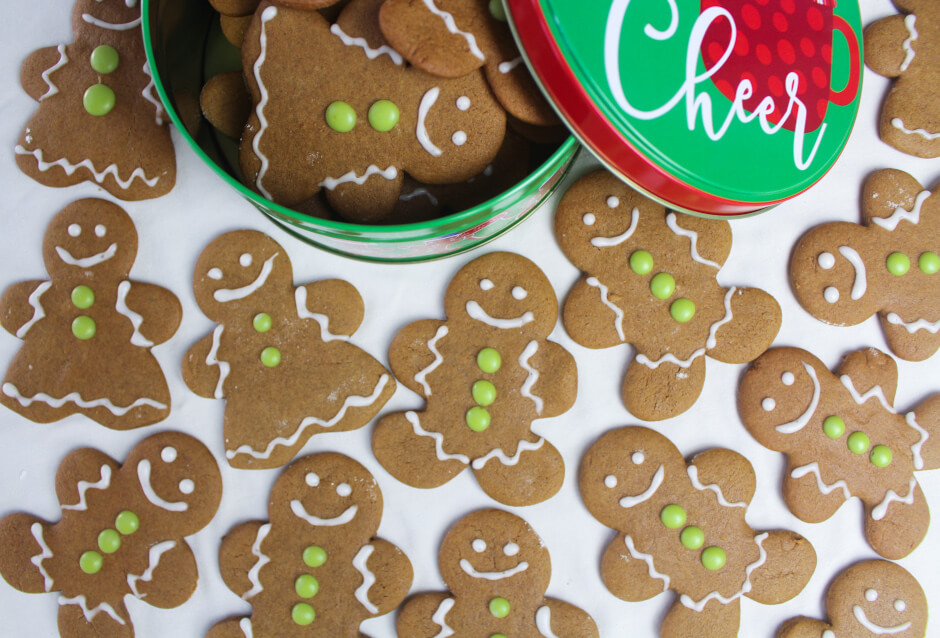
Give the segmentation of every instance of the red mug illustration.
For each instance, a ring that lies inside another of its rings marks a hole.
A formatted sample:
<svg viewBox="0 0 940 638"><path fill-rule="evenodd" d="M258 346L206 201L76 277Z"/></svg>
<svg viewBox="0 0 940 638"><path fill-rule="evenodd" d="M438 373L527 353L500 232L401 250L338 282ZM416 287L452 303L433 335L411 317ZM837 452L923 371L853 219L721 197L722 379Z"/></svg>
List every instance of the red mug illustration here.
<svg viewBox="0 0 940 638"><path fill-rule="evenodd" d="M844 107L856 98L860 81L861 58L857 35L842 17L834 15L835 0L701 0L701 11L719 9L703 37L701 55L713 83L724 96L733 101L743 80L750 81L752 92L742 103L745 110L754 113L768 96L773 101L774 111L765 106L767 121L780 124L788 130L795 130L796 118L788 115L788 108L792 111L793 95L806 107L805 132L813 131L823 123L830 102ZM848 44L850 69L846 86L838 91L831 88L832 45L834 30L840 31ZM732 19L734 27L732 43Z"/></svg>

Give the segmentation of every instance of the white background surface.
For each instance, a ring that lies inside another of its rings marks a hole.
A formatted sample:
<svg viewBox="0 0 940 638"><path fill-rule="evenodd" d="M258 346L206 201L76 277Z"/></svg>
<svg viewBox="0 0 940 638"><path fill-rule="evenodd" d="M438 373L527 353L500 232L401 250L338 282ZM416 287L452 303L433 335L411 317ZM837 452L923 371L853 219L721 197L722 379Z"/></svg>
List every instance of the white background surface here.
<svg viewBox="0 0 940 638"><path fill-rule="evenodd" d="M498 249L522 253L543 268L561 299L580 275L559 250L550 228L557 195L517 229L468 255L423 265L393 266L360 263L313 249L282 233L202 165L174 131L179 167L176 189L161 199L123 204L136 223L141 243L131 278L163 285L179 295L185 313L176 337L154 349L172 388L173 412L168 421L135 431L114 432L78 415L53 424L38 425L0 408L0 515L23 510L54 522L61 516L54 492L54 475L60 459L77 446L96 446L122 463L129 449L148 435L168 428L195 434L209 446L221 464L225 491L219 513L209 526L189 540L197 558L201 578L193 598L176 610L158 610L129 597L126 601L139 636L202 637L211 625L229 615L250 613L250 607L225 587L218 574L217 551L220 539L237 522L265 518L269 490L279 471L232 470L224 461L221 431L223 402L193 396L181 381L180 362L188 347L214 327L195 306L190 283L193 265L202 248L219 233L240 228L262 229L282 244L292 258L296 283L341 276L356 285L366 302L366 319L352 340L385 362L389 343L400 328L418 318L443 318L442 293L453 274L471 258ZM534 431L547 437L564 454L567 470L562 491L544 504L509 509L527 519L549 547L554 568L548 594L583 607L595 618L603 636L653 636L673 598L671 592L637 604L614 598L599 581L599 559L614 533L591 517L578 497L577 474L581 456L600 434L614 427L642 423L626 412L619 398L623 372L632 353L629 345L595 352L572 343L559 323L552 337L575 355L579 370L579 394L575 406L563 416L535 422ZM866 346L886 348L875 318L850 329L818 323L796 304L787 281L788 255L796 239L811 226L831 220L858 221L861 182L870 171L885 167L903 168L931 188L940 177L940 162L907 157L877 140L877 111L889 82L865 69L862 104L856 129L840 161L816 187L765 215L733 221L734 247L718 278L723 285L759 286L775 296L783 308L783 324L775 344L805 347L833 368L847 352ZM802 524L785 509L780 495L784 458L756 443L743 428L736 411L735 394L744 367L710 361L702 398L686 414L651 426L670 437L687 457L710 447L731 447L748 457L756 469L758 485L747 519L755 529L792 528L812 541L820 558L815 574L801 595L788 603L768 607L743 598L740 636L771 636L786 618L802 614L823 618L823 598L830 579L854 561L878 557L863 540L861 503L854 498L823 524ZM43 187L17 171L12 150L22 127L37 105L18 86L19 63L34 49L71 41L71 0L4 2L0 33L0 150L0 228L0 288L25 279L47 279L40 252L44 230L51 217L69 202L88 196L111 197L88 183L62 190ZM377 464L369 446L372 424L358 431L315 436L304 449L305 453L329 450L347 453L366 465L379 481L386 502L379 534L405 550L415 569L414 591L443 590L435 556L443 534L456 520L475 509L497 505L483 494L468 471L437 490L417 490L398 483ZM56 635L56 594L23 594L0 582L0 634L8 637ZM896 407L906 412L940 387L940 355L921 363L898 362L900 371ZM940 525L934 524L918 550L899 562L916 576L932 601L940 603ZM935 516L940 516L940 471L917 474ZM395 613L365 622L362 629L375 638L393 636ZM401 387L382 413L423 406L419 397ZM863 24L895 11L887 0L863 0ZM0 366L5 367L22 343L4 331L0 335ZM595 163L583 155L561 189ZM940 634L940 620L934 620L927 633Z"/></svg>

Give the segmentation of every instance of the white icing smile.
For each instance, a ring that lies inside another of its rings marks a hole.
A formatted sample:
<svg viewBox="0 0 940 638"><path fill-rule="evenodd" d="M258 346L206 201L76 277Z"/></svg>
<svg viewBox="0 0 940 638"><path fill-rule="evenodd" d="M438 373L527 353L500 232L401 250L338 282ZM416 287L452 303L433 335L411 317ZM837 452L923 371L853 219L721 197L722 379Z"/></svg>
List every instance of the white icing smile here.
<svg viewBox="0 0 940 638"><path fill-rule="evenodd" d="M290 504L292 512L299 518L313 526L339 526L347 524L356 516L358 509L358 505L353 505L347 508L344 512L337 516L332 518L319 518L308 513L299 499L293 499Z"/></svg>
<svg viewBox="0 0 940 638"><path fill-rule="evenodd" d="M851 300L859 300L866 293L867 282L865 265L858 252L847 246L840 246L839 251L851 264L855 271L855 277L851 292Z"/></svg>
<svg viewBox="0 0 940 638"><path fill-rule="evenodd" d="M260 289L265 284L273 269L273 261L280 253L276 253L265 261L261 270L258 276L254 281L247 285L239 288L231 289L218 289L213 294L214 298L219 302L224 303L245 298Z"/></svg>
<svg viewBox="0 0 940 638"><path fill-rule="evenodd" d="M874 634L880 635L889 634L895 634L906 630L913 624L909 621L905 623L891 627L887 627L881 626L870 621L861 606L855 605L853 608L853 612L856 619L865 629Z"/></svg>
<svg viewBox="0 0 940 638"><path fill-rule="evenodd" d="M84 268L95 266L112 258L116 254L117 248L117 243L112 243L105 251L83 258L76 258L66 249L60 246L56 246L56 251L60 259L65 263L69 265Z"/></svg>
<svg viewBox="0 0 940 638"><path fill-rule="evenodd" d="M173 512L182 512L188 510L188 504L182 501L178 502L167 501L158 495L154 489L150 481L151 473L151 465L149 460L145 459L139 462L137 470L139 482L144 493L148 500L153 504L163 509Z"/></svg>
<svg viewBox="0 0 940 638"><path fill-rule="evenodd" d="M477 571L470 563L467 559L461 559L459 564L463 571L472 577L476 578L480 578L493 581L500 580L511 577L526 570L529 565L526 561L520 562L513 568L499 572L493 572Z"/></svg>
<svg viewBox="0 0 940 638"><path fill-rule="evenodd" d="M639 211L635 207L632 212L631 224L626 231L616 236L609 237L601 236L597 236L591 239L590 243L597 247L611 247L621 244L631 237L635 231L637 227L639 219Z"/></svg>
<svg viewBox="0 0 940 638"><path fill-rule="evenodd" d="M126 31L140 26L141 22L141 18L139 17L127 23L110 23L96 18L89 13L82 14L82 18L85 22L97 27L117 31Z"/></svg>
<svg viewBox="0 0 940 638"><path fill-rule="evenodd" d="M422 147L430 154L434 157L440 157L444 152L431 141L425 124L427 116L431 108L437 100L440 92L439 87L433 87L423 95L419 105L416 132L417 139Z"/></svg>
<svg viewBox="0 0 940 638"><path fill-rule="evenodd" d="M663 482L665 471L662 464L657 470L653 477L649 486L645 491L640 494L633 496L628 496L620 499L620 505L625 508L629 508L644 502L653 496Z"/></svg>
<svg viewBox="0 0 940 638"><path fill-rule="evenodd" d="M805 362L803 362L803 366L813 383L814 388L812 400L806 411L795 420L775 427L777 431L784 434L792 434L799 431L805 427L809 420L815 412L818 406L821 391L819 382L815 371L813 367Z"/></svg>
<svg viewBox="0 0 940 638"><path fill-rule="evenodd" d="M474 319L496 328L503 329L517 329L534 320L534 316L531 311L527 311L518 317L505 319L491 317L475 300L467 301L466 310L469 316Z"/></svg>

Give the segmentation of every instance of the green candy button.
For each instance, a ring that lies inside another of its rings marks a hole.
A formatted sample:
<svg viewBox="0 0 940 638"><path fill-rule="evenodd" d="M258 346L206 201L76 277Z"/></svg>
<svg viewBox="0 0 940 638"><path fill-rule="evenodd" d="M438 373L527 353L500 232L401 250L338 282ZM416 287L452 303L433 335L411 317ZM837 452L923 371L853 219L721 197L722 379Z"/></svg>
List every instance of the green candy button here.
<svg viewBox="0 0 940 638"><path fill-rule="evenodd" d="M487 429L490 425L491 418L489 413L484 407L474 406L467 411L465 417L466 422L469 428L475 432L481 432Z"/></svg>
<svg viewBox="0 0 940 638"><path fill-rule="evenodd" d="M73 305L80 309L85 309L89 308L94 304L95 298L94 292L88 286L80 285L72 289L71 298Z"/></svg>
<svg viewBox="0 0 940 638"><path fill-rule="evenodd" d="M115 527L121 534L126 535L132 534L138 530L140 522L138 516L133 512L129 510L124 510L118 514L115 520Z"/></svg>
<svg viewBox="0 0 940 638"><path fill-rule="evenodd" d="M295 591L297 595L303 598L310 598L316 595L319 589L319 584L317 578L310 574L303 574L296 579L295 584Z"/></svg>
<svg viewBox="0 0 940 638"><path fill-rule="evenodd" d="M483 372L490 373L495 373L501 368L501 357L498 351L493 348L486 347L480 350L477 356L477 365Z"/></svg>
<svg viewBox="0 0 940 638"><path fill-rule="evenodd" d="M662 271L653 277L650 284L650 290L655 297L661 300L667 299L674 293L676 285L673 276Z"/></svg>
<svg viewBox="0 0 940 638"><path fill-rule="evenodd" d="M106 74L110 74L118 68L120 57L117 50L108 45L100 45L93 50L90 57L90 63L92 67L97 73Z"/></svg>
<svg viewBox="0 0 940 638"><path fill-rule="evenodd" d="M671 504L664 507L661 511L660 518L664 525L670 529L677 529L683 526L686 521L686 511L680 506L675 504Z"/></svg>
<svg viewBox="0 0 940 638"><path fill-rule="evenodd" d="M648 274L653 270L654 262L652 255L647 250L637 250L630 255L629 262L630 267L633 272L639 275L644 275Z"/></svg>
<svg viewBox="0 0 940 638"><path fill-rule="evenodd" d="M670 307L670 313L674 320L680 323L685 323L692 319L695 313L695 303L686 298L681 298L674 301Z"/></svg>
<svg viewBox="0 0 940 638"><path fill-rule="evenodd" d="M348 103L340 101L336 101L329 104L325 113L325 118L329 127L338 132L343 133L351 131L355 126L357 118L355 111Z"/></svg>
<svg viewBox="0 0 940 638"><path fill-rule="evenodd" d="M919 268L926 274L934 274L940 271L940 257L937 253L930 251L921 254L918 261Z"/></svg>
<svg viewBox="0 0 940 638"><path fill-rule="evenodd" d="M273 322L271 316L266 313L258 313L253 319L253 327L257 332L262 333L269 331L271 329Z"/></svg>
<svg viewBox="0 0 940 638"><path fill-rule="evenodd" d="M114 108L116 99L114 91L106 85L102 84L96 84L86 89L83 97L83 104L86 111L90 114L96 116L102 116L106 115Z"/></svg>
<svg viewBox="0 0 940 638"><path fill-rule="evenodd" d="M833 415L826 418L823 423L823 428L824 432L829 438L836 439L840 438L844 434L846 426L844 421L841 417Z"/></svg>
<svg viewBox="0 0 940 638"><path fill-rule="evenodd" d="M489 637L492 638L507 638L505 634L499 633L495 634L493 634Z"/></svg>
<svg viewBox="0 0 940 638"><path fill-rule="evenodd" d="M291 615L292 619L297 625L306 626L314 622L316 616L315 611L311 605L302 602L294 605L291 611Z"/></svg>
<svg viewBox="0 0 940 638"><path fill-rule="evenodd" d="M704 533L701 529L695 526L689 526L684 528L680 534L680 540L683 546L689 549L698 549L703 545L705 540Z"/></svg>
<svg viewBox="0 0 940 638"><path fill-rule="evenodd" d="M721 569L726 564L726 554L724 550L716 546L712 546L703 550L701 557L702 564L708 570L713 571Z"/></svg>
<svg viewBox="0 0 940 638"><path fill-rule="evenodd" d="M276 367L281 361L281 353L276 347L267 347L263 349L260 358L262 363L267 367Z"/></svg>
<svg viewBox="0 0 940 638"><path fill-rule="evenodd" d="M870 439L864 432L856 431L849 436L847 442L850 451L856 454L863 454L869 449L870 443Z"/></svg>
<svg viewBox="0 0 940 638"><path fill-rule="evenodd" d="M870 454L870 462L877 467L882 468L886 467L891 463L893 456L891 449L883 445L875 445Z"/></svg>
<svg viewBox="0 0 940 638"><path fill-rule="evenodd" d="M489 605L489 612L495 617L500 618L504 618L510 614L510 604L508 600L502 597L497 597L490 600Z"/></svg>
<svg viewBox="0 0 940 638"><path fill-rule="evenodd" d="M886 264L887 268L892 275L901 276L908 272L910 268L910 259L904 253L894 252L887 257Z"/></svg>
<svg viewBox="0 0 940 638"><path fill-rule="evenodd" d="M324 564L327 559L327 553L322 547L315 545L311 545L304 549L302 557L305 564L310 567L318 567Z"/></svg>
<svg viewBox="0 0 940 638"><path fill-rule="evenodd" d="M83 553L80 558L79 563L81 570L88 574L94 574L100 571L103 565L103 558L99 552L90 550Z"/></svg>
<svg viewBox="0 0 940 638"><path fill-rule="evenodd" d="M373 129L380 132L387 132L392 130L398 122L400 117L399 107L389 100L379 100L371 105L368 112L368 120Z"/></svg>
<svg viewBox="0 0 940 638"><path fill-rule="evenodd" d="M99 549L106 554L111 554L117 551L121 545L121 538L119 532L113 529L106 529L98 534L98 543Z"/></svg>
<svg viewBox="0 0 940 638"><path fill-rule="evenodd" d="M87 340L93 338L96 332L96 323L92 318L83 315L75 318L72 323L72 331L74 336L82 340Z"/></svg>
<svg viewBox="0 0 940 638"><path fill-rule="evenodd" d="M472 395L477 404L484 407L492 404L496 398L496 388L492 383L486 380L477 380L472 387Z"/></svg>
<svg viewBox="0 0 940 638"><path fill-rule="evenodd" d="M503 22L507 22L507 19L503 5L501 0L490 0L489 5L489 11L492 17L497 20Z"/></svg>

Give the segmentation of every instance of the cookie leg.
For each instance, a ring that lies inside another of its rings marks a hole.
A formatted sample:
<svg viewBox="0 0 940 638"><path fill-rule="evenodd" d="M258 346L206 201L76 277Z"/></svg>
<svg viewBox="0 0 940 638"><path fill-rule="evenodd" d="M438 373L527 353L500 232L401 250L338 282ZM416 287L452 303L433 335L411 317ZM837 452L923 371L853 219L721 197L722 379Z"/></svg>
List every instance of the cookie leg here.
<svg viewBox="0 0 940 638"><path fill-rule="evenodd" d="M873 507L866 503L865 536L872 548L884 558L897 560L910 554L921 542L925 536L929 525L929 513L928 506L922 491L915 479L912 479L908 490L900 490L902 494L895 494L893 490L888 491L884 499Z"/></svg>
<svg viewBox="0 0 940 638"><path fill-rule="evenodd" d="M545 604L536 610L536 623L540 634L544 636L554 635L559 636L576 636L580 638L595 638L600 635L594 621L585 611L569 603L551 598L545 598Z"/></svg>
<svg viewBox="0 0 940 638"><path fill-rule="evenodd" d="M636 417L648 421L657 421L676 416L686 411L694 404L701 392L705 376L705 356L697 356L686 368L665 358L651 362L640 354L628 367L623 384L622 395L625 407Z"/></svg>
<svg viewBox="0 0 940 638"><path fill-rule="evenodd" d="M672 606L663 621L660 631L661 638L681 638L692 636L699 638L733 638L737 636L740 622L740 605L738 600L723 605L713 600L708 602L701 612L685 607L678 599Z"/></svg>
<svg viewBox="0 0 940 638"><path fill-rule="evenodd" d="M242 638L253 635L251 619L247 617L242 618L230 618L218 623L211 628L206 635L206 638Z"/></svg>
<svg viewBox="0 0 940 638"><path fill-rule="evenodd" d="M838 479L822 478L827 466L814 462L803 466L795 467L788 464L783 484L784 499L791 512L800 520L811 523L817 523L827 520L851 495L844 480Z"/></svg>
<svg viewBox="0 0 940 638"><path fill-rule="evenodd" d="M411 638L430 638L442 635L450 635L444 628L450 629L446 621L447 612L453 607L455 601L445 593L439 593L421 594L413 597L406 602L401 609L396 624L397 636L407 636Z"/></svg>
<svg viewBox="0 0 940 638"><path fill-rule="evenodd" d="M826 630L831 630L831 626L822 621L801 616L786 621L779 629L775 638L817 638L823 635Z"/></svg>
<svg viewBox="0 0 940 638"><path fill-rule="evenodd" d="M473 471L483 491L504 505L519 506L529 505L541 502L553 496L560 489L564 476L564 462L558 450L543 438L534 443L521 440L514 455L510 457L496 450L473 461Z"/></svg>
<svg viewBox="0 0 940 638"><path fill-rule="evenodd" d="M98 638L105 636L116 638L134 638L134 629L124 604L120 601L113 605L105 602L91 602L84 595L68 596L63 594L59 599L58 627L61 638Z"/></svg>
<svg viewBox="0 0 940 638"><path fill-rule="evenodd" d="M750 599L766 604L778 604L791 599L801 592L814 572L817 561L815 549L809 541L796 533L788 530L780 530L767 533L760 545L767 556L762 564L750 574L751 590L746 594Z"/></svg>
<svg viewBox="0 0 940 638"><path fill-rule="evenodd" d="M372 447L378 461L388 472L404 483L418 488L433 488L444 484L465 469L470 460L464 455L447 453L444 448L446 443L442 434L426 430L420 422L421 413L410 411L402 413L394 413L381 419L375 428L372 439Z"/></svg>
<svg viewBox="0 0 940 638"><path fill-rule="evenodd" d="M602 580L610 592L619 598L632 602L644 601L664 592L668 589L669 579L667 575L658 572L652 556L639 551L634 545L633 539L619 532L608 546L602 558L601 567Z"/></svg>

